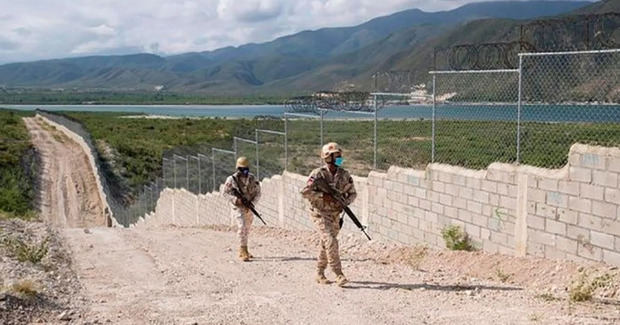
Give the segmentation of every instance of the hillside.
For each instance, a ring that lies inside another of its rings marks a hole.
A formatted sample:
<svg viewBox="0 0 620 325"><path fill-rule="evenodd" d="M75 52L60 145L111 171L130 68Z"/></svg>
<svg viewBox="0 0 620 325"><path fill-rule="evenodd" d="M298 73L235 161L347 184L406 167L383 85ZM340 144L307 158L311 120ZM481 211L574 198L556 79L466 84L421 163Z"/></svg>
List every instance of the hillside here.
<svg viewBox="0 0 620 325"><path fill-rule="evenodd" d="M163 57L149 54L140 54L121 56L100 56L9 64L0 66L0 86L11 87L50 87L75 88L83 90L102 89L131 91L140 90L151 90L159 84L174 92L188 92L232 95L293 93L328 88L344 80L364 80L377 69L387 70L395 67L428 66L428 52L434 44L458 43L469 39L488 40L490 34L499 39L505 37L485 24L478 27L481 31L472 35L464 32L463 26L471 30L468 23L478 19L484 19L505 24L503 31L516 23L511 19L527 19L565 13L590 3L564 1L558 2L538 1L524 2L515 1L511 2L486 2L470 4L448 11L430 13L413 9L374 19L358 26L339 28L326 28L314 31L307 31L279 38L271 42L224 48L212 51Z"/></svg>

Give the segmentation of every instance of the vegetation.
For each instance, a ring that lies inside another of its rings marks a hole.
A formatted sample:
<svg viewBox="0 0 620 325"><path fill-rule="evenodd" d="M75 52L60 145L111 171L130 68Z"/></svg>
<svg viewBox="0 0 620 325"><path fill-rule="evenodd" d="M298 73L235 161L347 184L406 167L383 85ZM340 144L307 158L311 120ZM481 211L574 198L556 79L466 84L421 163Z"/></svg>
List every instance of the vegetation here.
<svg viewBox="0 0 620 325"><path fill-rule="evenodd" d="M73 113L67 115L82 122L91 133L103 157L110 160L117 173L127 180L133 188L140 188L156 177L162 175L162 156L173 149L180 154L200 152L210 156L212 146L230 150L233 146L233 136L255 139L255 128L284 131L284 122L279 119L260 118L250 119L146 119L124 118L118 113ZM481 169L496 161L510 163L516 160L516 132L514 123L495 121L442 121L436 122L436 144L435 161L445 163ZM570 147L577 142L614 146L620 145L620 125L609 123L537 123L527 122L522 124L521 151L521 162L540 167L557 168L566 164ZM431 160L431 122L427 120L380 120L378 126L378 145L377 162L379 170L386 170L391 165L424 169ZM324 141L335 141L340 143L345 151L345 165L357 175L365 175L372 169L373 155L373 122L368 120L325 120L324 125ZM320 126L317 120L301 119L290 119L288 125L289 170L304 174L319 166ZM284 138L278 135L260 134L261 175L280 173L284 167ZM238 142L238 154L248 156L255 167L256 149L254 145ZM221 156L216 167L226 173L230 171L232 162Z"/></svg>
<svg viewBox="0 0 620 325"><path fill-rule="evenodd" d="M48 238L38 243L28 243L16 237L6 236L8 237L3 238L1 244L6 247L10 255L14 256L18 261L23 262L30 262L34 264L40 263L43 258L47 255L48 251Z"/></svg>
<svg viewBox="0 0 620 325"><path fill-rule="evenodd" d="M29 135L24 123L21 118L29 113L0 110L0 217L17 217L29 219L35 218L34 203L36 195L33 185L37 176L36 170L37 165L35 152L30 142Z"/></svg>
<svg viewBox="0 0 620 325"><path fill-rule="evenodd" d="M468 234L462 230L460 226L456 225L449 225L442 229L441 234L446 244L446 247L451 250L464 251L474 251L475 247L472 242Z"/></svg>
<svg viewBox="0 0 620 325"><path fill-rule="evenodd" d="M581 302L588 301L592 300L593 295L596 290L604 287L608 286L614 282L614 278L611 274L607 273L591 278L589 273L582 269L577 279L573 281L569 289L569 300L572 302Z"/></svg>
<svg viewBox="0 0 620 325"><path fill-rule="evenodd" d="M37 286L32 280L23 280L13 284L10 288L11 292L25 299L31 299L36 297L38 293Z"/></svg>

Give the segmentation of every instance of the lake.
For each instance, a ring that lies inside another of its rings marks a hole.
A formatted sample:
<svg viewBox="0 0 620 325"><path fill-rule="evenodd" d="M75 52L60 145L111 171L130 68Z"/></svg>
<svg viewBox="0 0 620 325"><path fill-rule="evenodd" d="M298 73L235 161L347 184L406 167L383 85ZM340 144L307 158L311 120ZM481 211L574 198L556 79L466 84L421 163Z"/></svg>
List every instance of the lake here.
<svg viewBox="0 0 620 325"><path fill-rule="evenodd" d="M23 110L32 110L39 108L50 111L118 112L133 114L142 114L178 117L203 117L252 118L258 116L265 116L282 117L286 107L280 105L4 105L0 104L1 107ZM566 122L607 122L620 123L620 105L523 105L521 117L523 121ZM438 105L436 111L436 118L441 119L472 120L490 120L513 121L517 119L517 112L516 105ZM427 105L417 105L415 106L388 106L379 111L378 117L382 119L432 119L432 107ZM372 116L351 113L335 112L330 112L325 115L327 119L356 118L372 118Z"/></svg>

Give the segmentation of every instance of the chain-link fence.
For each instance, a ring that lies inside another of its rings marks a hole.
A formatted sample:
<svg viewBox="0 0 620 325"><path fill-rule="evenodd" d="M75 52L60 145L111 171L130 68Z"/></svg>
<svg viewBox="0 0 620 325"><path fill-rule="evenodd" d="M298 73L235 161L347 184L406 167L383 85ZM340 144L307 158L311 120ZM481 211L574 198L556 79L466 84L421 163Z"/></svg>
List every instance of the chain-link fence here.
<svg viewBox="0 0 620 325"><path fill-rule="evenodd" d="M293 113L284 113L285 123L286 143L285 147L286 157L285 169L292 172L303 174L309 174L310 171L320 166L321 164L319 153L322 146L325 140L323 137L323 120L322 115L316 115Z"/></svg>
<svg viewBox="0 0 620 325"><path fill-rule="evenodd" d="M519 74L518 70L489 70L485 71L446 71L432 72L434 85L434 108L431 135L432 145L431 161L473 168L484 168L492 162L502 162L511 163L517 161L517 142L518 88Z"/></svg>
<svg viewBox="0 0 620 325"><path fill-rule="evenodd" d="M275 175L281 174L285 169L285 141L284 132L270 130L258 129L256 131L256 139L258 150L258 160L259 158L258 175L259 179L269 178Z"/></svg>
<svg viewBox="0 0 620 325"><path fill-rule="evenodd" d="M233 150L237 158L240 157L246 157L251 165L249 167L252 174L257 175L258 159L258 150L257 143L255 140L237 137L234 137L234 141Z"/></svg>
<svg viewBox="0 0 620 325"><path fill-rule="evenodd" d="M521 54L522 85L521 92L520 163L544 167L560 167L566 164L570 146L577 142L611 147L620 145L620 50L602 51Z"/></svg>

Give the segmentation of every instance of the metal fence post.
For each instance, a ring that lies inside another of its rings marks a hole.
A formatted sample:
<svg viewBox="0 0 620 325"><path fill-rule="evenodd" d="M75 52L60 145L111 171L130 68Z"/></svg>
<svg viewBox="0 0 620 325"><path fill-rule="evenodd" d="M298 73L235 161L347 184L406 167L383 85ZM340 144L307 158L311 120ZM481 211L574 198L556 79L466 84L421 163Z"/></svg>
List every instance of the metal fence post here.
<svg viewBox="0 0 620 325"><path fill-rule="evenodd" d="M432 84L433 84L432 105L432 147L431 158L431 162L434 163L435 159L435 148L436 142L435 135L436 105L436 77L433 73Z"/></svg>
<svg viewBox="0 0 620 325"><path fill-rule="evenodd" d="M285 163L284 170L287 171L288 171L288 162L289 158L288 149L288 117L285 113L284 115L284 137L285 157Z"/></svg>
<svg viewBox="0 0 620 325"><path fill-rule="evenodd" d="M174 156L174 154L172 159L173 163L173 181L174 189L178 188L177 187L176 169L176 160Z"/></svg>
<svg viewBox="0 0 620 325"><path fill-rule="evenodd" d="M320 138L321 148L324 144L324 111L323 109L319 109L320 113Z"/></svg>
<svg viewBox="0 0 620 325"><path fill-rule="evenodd" d="M255 133L256 151L256 167L257 179L260 180L260 167L259 148L259 133L258 129L255 129Z"/></svg>
<svg viewBox="0 0 620 325"><path fill-rule="evenodd" d="M377 158L378 142L377 129L378 119L377 115L378 115L377 99L377 95L373 96L374 105L373 103L374 109L374 141L373 146L374 144L373 163L373 169L377 169Z"/></svg>
<svg viewBox="0 0 620 325"><path fill-rule="evenodd" d="M189 164L190 156L187 156L186 159L186 182L187 190L190 191L190 187L189 172Z"/></svg>
<svg viewBox="0 0 620 325"><path fill-rule="evenodd" d="M213 187L212 191L215 192L216 190L215 186L216 188L215 173L215 151L213 147L212 150L212 154L211 158L212 164L212 177Z"/></svg>
<svg viewBox="0 0 620 325"><path fill-rule="evenodd" d="M518 88L518 93L517 116L517 139L516 165L520 164L520 149L521 121L522 99L522 68L523 56L519 54Z"/></svg>

